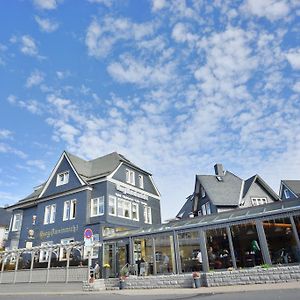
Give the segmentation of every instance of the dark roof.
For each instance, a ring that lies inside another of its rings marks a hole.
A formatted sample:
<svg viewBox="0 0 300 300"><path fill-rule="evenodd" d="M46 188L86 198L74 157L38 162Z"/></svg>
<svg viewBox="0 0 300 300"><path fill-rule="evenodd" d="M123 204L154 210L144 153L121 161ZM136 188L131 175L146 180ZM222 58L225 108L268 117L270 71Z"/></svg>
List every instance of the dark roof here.
<svg viewBox="0 0 300 300"><path fill-rule="evenodd" d="M244 184L243 197L245 197L252 184L255 182L256 176L256 175L253 176L249 178L250 179L245 180Z"/></svg>
<svg viewBox="0 0 300 300"><path fill-rule="evenodd" d="M185 203L179 212L176 217L177 218L181 219L182 218L187 218L190 213L193 212L193 205L194 195L189 195L191 196L188 196L186 201Z"/></svg>
<svg viewBox="0 0 300 300"><path fill-rule="evenodd" d="M295 194L298 196L300 196L300 180L282 180L282 183L287 187Z"/></svg>
<svg viewBox="0 0 300 300"><path fill-rule="evenodd" d="M0 226L6 226L8 227L10 223L11 213L9 212L4 208L0 207Z"/></svg>
<svg viewBox="0 0 300 300"><path fill-rule="evenodd" d="M239 202L241 193L241 189L243 180L229 171L226 171L225 175L221 176L211 175L197 175L197 180L199 180L205 191L213 204L219 206L235 206L239 205Z"/></svg>

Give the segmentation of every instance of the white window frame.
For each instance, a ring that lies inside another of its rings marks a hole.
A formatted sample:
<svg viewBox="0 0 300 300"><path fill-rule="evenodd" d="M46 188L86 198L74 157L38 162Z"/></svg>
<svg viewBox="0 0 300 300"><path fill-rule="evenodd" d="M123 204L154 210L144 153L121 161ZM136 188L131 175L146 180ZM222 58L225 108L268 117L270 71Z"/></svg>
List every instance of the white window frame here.
<svg viewBox="0 0 300 300"><path fill-rule="evenodd" d="M207 215L211 214L211 209L210 202L206 202L205 204L206 208L206 211Z"/></svg>
<svg viewBox="0 0 300 300"><path fill-rule="evenodd" d="M49 250L40 250L39 261L40 262L47 262L49 258ZM41 246L51 246L53 243L53 241L48 241L47 242L43 242L42 241Z"/></svg>
<svg viewBox="0 0 300 300"><path fill-rule="evenodd" d="M290 191L288 189L284 189L284 194L286 199L289 199L290 197Z"/></svg>
<svg viewBox="0 0 300 300"><path fill-rule="evenodd" d="M200 188L201 192L201 198L204 198L206 195L205 189L201 186L201 190Z"/></svg>
<svg viewBox="0 0 300 300"><path fill-rule="evenodd" d="M66 249L65 251L64 247L60 247L59 256L59 261L65 261L67 260L66 253ZM74 238L63 238L65 239L61 239L61 245L66 245L70 243L75 241Z"/></svg>
<svg viewBox="0 0 300 300"><path fill-rule="evenodd" d="M59 186L67 184L69 181L69 171L65 171L57 174L56 182L56 186Z"/></svg>
<svg viewBox="0 0 300 300"><path fill-rule="evenodd" d="M139 183L139 187L142 189L144 189L144 176L140 174L138 176Z"/></svg>
<svg viewBox="0 0 300 300"><path fill-rule="evenodd" d="M20 231L22 222L22 214L20 213L16 213L18 214L14 214L13 218L12 227L12 231Z"/></svg>
<svg viewBox="0 0 300 300"><path fill-rule="evenodd" d="M131 202L127 200L119 198L117 200L117 213L118 217L129 219L131 219ZM128 212L128 216L126 216L126 212Z"/></svg>
<svg viewBox="0 0 300 300"><path fill-rule="evenodd" d="M135 172L133 170L127 169L126 170L126 182L132 185L135 185Z"/></svg>
<svg viewBox="0 0 300 300"><path fill-rule="evenodd" d="M206 204L204 204L201 206L202 214L203 216L207 215L206 206Z"/></svg>
<svg viewBox="0 0 300 300"><path fill-rule="evenodd" d="M131 212L132 220L137 221L139 221L139 204L137 203L132 202L131 205ZM135 208L136 217L134 219L134 206Z"/></svg>
<svg viewBox="0 0 300 300"><path fill-rule="evenodd" d="M99 196L101 197L93 198L91 200L91 207L90 216L93 217L104 215L105 208L104 197L105 196ZM94 214L94 208L96 208L96 212ZM101 212L100 210L100 206L101 207L103 208Z"/></svg>
<svg viewBox="0 0 300 300"><path fill-rule="evenodd" d="M151 207L146 205L144 205L144 222L147 224L152 224L152 214Z"/></svg>
<svg viewBox="0 0 300 300"><path fill-rule="evenodd" d="M268 201L266 197L253 197L251 198L252 206L256 206L263 205L268 203Z"/></svg>
<svg viewBox="0 0 300 300"><path fill-rule="evenodd" d="M53 205L49 205L45 206L44 213L44 222L45 226L47 224L51 224L55 223L56 208L56 204L51 204Z"/></svg>
<svg viewBox="0 0 300 300"><path fill-rule="evenodd" d="M117 200L115 196L109 195L109 199L108 202L109 200L108 207L108 214L114 216L118 215L117 214ZM114 212L115 213L111 212L111 208L113 208Z"/></svg>
<svg viewBox="0 0 300 300"><path fill-rule="evenodd" d="M64 202L63 220L64 221L68 220L72 220L76 218L76 214L77 200L75 199L71 199L73 200L68 200Z"/></svg>

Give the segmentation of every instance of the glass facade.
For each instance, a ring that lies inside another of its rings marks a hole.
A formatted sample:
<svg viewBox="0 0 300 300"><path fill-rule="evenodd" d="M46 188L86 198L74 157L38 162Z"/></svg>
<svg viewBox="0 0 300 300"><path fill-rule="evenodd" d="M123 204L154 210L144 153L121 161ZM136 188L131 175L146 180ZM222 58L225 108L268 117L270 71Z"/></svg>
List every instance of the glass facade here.
<svg viewBox="0 0 300 300"><path fill-rule="evenodd" d="M295 216L292 218L294 218L295 226L296 224L296 228L298 235L299 240L300 238L300 215Z"/></svg>
<svg viewBox="0 0 300 300"><path fill-rule="evenodd" d="M263 225L267 241L272 264L285 264L299 262L299 251L294 233L293 233L291 221L289 217L277 219L264 221Z"/></svg>
<svg viewBox="0 0 300 300"><path fill-rule="evenodd" d="M249 267L254 267L260 265L264 263L263 261L261 249L255 223L251 223L234 225L230 227L232 236L234 250L237 266L242 268Z"/></svg>
<svg viewBox="0 0 300 300"><path fill-rule="evenodd" d="M139 275L153 275L154 273L154 255L153 240L150 236L145 238L140 238L134 239L134 255L133 260L135 264L136 268L136 273Z"/></svg>
<svg viewBox="0 0 300 300"><path fill-rule="evenodd" d="M159 235L155 237L155 253L156 269L156 273L159 274L169 274L175 272L176 272L175 261L175 255L174 248L173 235Z"/></svg>
<svg viewBox="0 0 300 300"><path fill-rule="evenodd" d="M202 267L203 259L202 254L200 250L200 246L199 231L194 231L190 232L181 233L177 234L178 245L180 262L180 270L182 273L198 271L202 271Z"/></svg>
<svg viewBox="0 0 300 300"><path fill-rule="evenodd" d="M226 232L226 228L219 228L206 231L207 247L207 252L209 263L209 269L225 269L233 266L231 257L228 237Z"/></svg>

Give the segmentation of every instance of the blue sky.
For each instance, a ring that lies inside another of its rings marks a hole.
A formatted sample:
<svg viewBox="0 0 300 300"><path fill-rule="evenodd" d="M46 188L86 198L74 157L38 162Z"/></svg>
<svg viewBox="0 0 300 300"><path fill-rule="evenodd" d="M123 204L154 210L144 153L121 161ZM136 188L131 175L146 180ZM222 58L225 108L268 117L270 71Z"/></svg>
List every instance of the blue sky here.
<svg viewBox="0 0 300 300"><path fill-rule="evenodd" d="M85 159L91 159L115 151L123 154L136 164L153 173L155 182L162 194L162 211L164 219L174 217L189 194L193 192L195 174L212 174L215 162L222 163L225 168L244 178L249 177L257 173L278 192L280 179L300 179L300 73L300 4L298 0L195 1L131 0L116 1L108 0L29 0L0 1L0 95L1 99L0 128L0 205L11 204L31 193L33 188L47 179L64 149Z"/></svg>

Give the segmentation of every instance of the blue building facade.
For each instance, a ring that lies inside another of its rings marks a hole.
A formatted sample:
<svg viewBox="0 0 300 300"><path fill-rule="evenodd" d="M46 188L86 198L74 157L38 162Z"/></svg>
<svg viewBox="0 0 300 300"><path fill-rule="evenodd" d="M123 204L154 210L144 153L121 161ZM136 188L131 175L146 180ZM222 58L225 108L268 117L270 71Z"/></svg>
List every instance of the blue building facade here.
<svg viewBox="0 0 300 300"><path fill-rule="evenodd" d="M46 182L36 188L32 194L8 208L12 213L12 219L8 239L7 248L11 249L18 248L28 248L41 245L64 244L75 241L83 241L85 228L91 228L94 234L93 239L101 242L104 237L119 231L143 227L148 225L161 223L160 200L160 194L153 181L151 174L135 165L121 155L115 152L90 161L86 161L67 152L63 152L60 158ZM92 257L97 258L99 253L95 252ZM40 260L44 261L41 254ZM60 260L63 254L59 256Z"/></svg>

